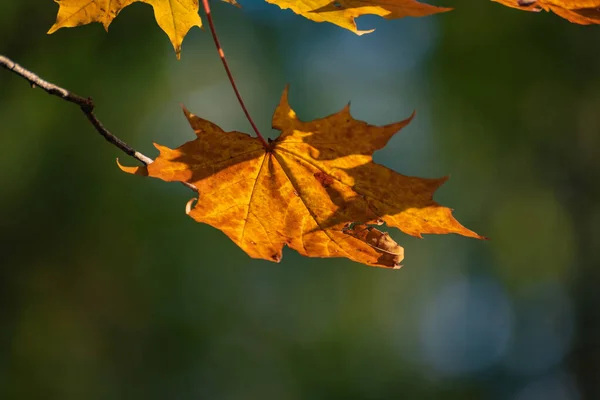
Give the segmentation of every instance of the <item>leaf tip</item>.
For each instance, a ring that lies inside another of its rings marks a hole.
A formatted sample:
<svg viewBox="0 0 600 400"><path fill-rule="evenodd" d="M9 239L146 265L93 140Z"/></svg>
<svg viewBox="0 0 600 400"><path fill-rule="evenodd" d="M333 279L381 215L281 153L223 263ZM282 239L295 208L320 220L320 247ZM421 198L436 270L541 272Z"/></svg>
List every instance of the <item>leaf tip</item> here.
<svg viewBox="0 0 600 400"><path fill-rule="evenodd" d="M342 112L344 112L349 114L351 113L350 109L351 111L351 101L347 101L349 102L346 104L342 110Z"/></svg>
<svg viewBox="0 0 600 400"><path fill-rule="evenodd" d="M439 188L450 179L450 175L447 175L436 179L432 179L432 180L434 183L434 187L433 189L434 191L438 189Z"/></svg>
<svg viewBox="0 0 600 400"><path fill-rule="evenodd" d="M52 34L57 31L57 30L61 28L55 23L55 24L51 26L49 30L48 29L47 34Z"/></svg>
<svg viewBox="0 0 600 400"><path fill-rule="evenodd" d="M288 103L288 98L290 85L291 84L287 83L286 84L283 91L280 102L286 101L284 102L287 103Z"/></svg>
<svg viewBox="0 0 600 400"><path fill-rule="evenodd" d="M172 149L167 148L169 147L163 146L155 142L152 142L153 146L162 154L163 151L168 151Z"/></svg>
<svg viewBox="0 0 600 400"><path fill-rule="evenodd" d="M416 110L414 110L411 114L410 116L405 119L398 122L392 123L384 126L383 128L387 131L390 136L390 137L396 134L397 133L412 122L416 115Z"/></svg>
<svg viewBox="0 0 600 400"><path fill-rule="evenodd" d="M148 173L147 166L142 166L132 167L124 166L120 163L118 157L116 160L118 166L122 171L130 174L144 176L148 176Z"/></svg>
<svg viewBox="0 0 600 400"><path fill-rule="evenodd" d="M194 203L197 202L198 199L196 198L191 198L186 204L185 211L188 216L192 210L194 206Z"/></svg>
<svg viewBox="0 0 600 400"><path fill-rule="evenodd" d="M477 233L466 228L464 228L464 231L460 232L459 233L463 236L472 238L480 240L485 240L486 242L490 238L480 235Z"/></svg>
<svg viewBox="0 0 600 400"><path fill-rule="evenodd" d="M358 29L354 31L358 36L362 36L362 35L371 33L375 31L375 29L365 30L358 30Z"/></svg>
<svg viewBox="0 0 600 400"><path fill-rule="evenodd" d="M289 95L289 84L286 85L281 96L280 101L275 110L272 120L272 127L275 129L282 129L288 124L292 121L297 121L297 116L294 110L290 107L289 102L288 93Z"/></svg>
<svg viewBox="0 0 600 400"><path fill-rule="evenodd" d="M226 2L238 8L242 8L242 6L235 0L223 0Z"/></svg>

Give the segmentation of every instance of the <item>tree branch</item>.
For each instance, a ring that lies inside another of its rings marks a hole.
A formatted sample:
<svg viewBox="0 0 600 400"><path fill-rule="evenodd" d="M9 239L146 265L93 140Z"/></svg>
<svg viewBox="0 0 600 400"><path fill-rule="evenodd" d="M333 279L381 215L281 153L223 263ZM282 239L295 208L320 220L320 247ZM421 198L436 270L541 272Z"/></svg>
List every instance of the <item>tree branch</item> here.
<svg viewBox="0 0 600 400"><path fill-rule="evenodd" d="M78 105L83 113L99 134L105 138L110 143L115 146L128 155L147 165L153 162L152 159L137 151L107 130L93 112L95 107L91 98L84 98L56 85L44 80L34 73L24 68L7 57L0 55L0 65L28 81L33 88L38 87L50 94L61 98L67 101ZM198 189L193 185L183 182L181 183L195 191Z"/></svg>
<svg viewBox="0 0 600 400"><path fill-rule="evenodd" d="M87 118L97 131L109 142L127 154L147 165L154 160L136 151L131 147L108 131L96 117L93 111L95 106L91 98L84 98L56 85L46 81L35 74L4 56L0 54L0 65L27 80L33 88L38 87L44 90L49 94L59 97L67 101L78 105Z"/></svg>

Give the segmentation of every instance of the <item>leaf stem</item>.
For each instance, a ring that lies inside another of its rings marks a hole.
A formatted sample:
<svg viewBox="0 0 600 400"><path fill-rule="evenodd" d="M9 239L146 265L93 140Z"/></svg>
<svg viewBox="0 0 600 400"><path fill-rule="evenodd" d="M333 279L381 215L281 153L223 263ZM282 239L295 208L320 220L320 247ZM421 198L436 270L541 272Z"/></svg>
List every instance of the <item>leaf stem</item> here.
<svg viewBox="0 0 600 400"><path fill-rule="evenodd" d="M240 105L247 119L251 125L258 138L267 151L271 148L258 129L247 109L235 82L221 46L215 29L208 0L202 0L203 7L207 18L213 39L218 52L232 87Z"/></svg>

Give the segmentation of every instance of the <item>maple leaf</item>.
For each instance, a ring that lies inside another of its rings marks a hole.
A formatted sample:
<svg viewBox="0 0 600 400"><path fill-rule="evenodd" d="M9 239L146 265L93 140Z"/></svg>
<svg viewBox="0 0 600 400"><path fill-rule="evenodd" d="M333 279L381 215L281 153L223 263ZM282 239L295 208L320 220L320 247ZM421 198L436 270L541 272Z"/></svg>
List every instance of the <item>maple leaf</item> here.
<svg viewBox="0 0 600 400"><path fill-rule="evenodd" d="M193 184L199 192L199 198L193 209L188 202L188 214L198 222L206 223L222 231L251 257L275 261L280 261L283 246L287 245L304 256L317 257L344 257L372 266L398 267L403 257L403 249L386 234L366 224L386 224L418 237L425 233L445 234L454 233L476 238L482 237L458 223L451 214L451 210L432 201L433 193L447 178L427 179L405 176L373 162L371 154L385 146L392 136L411 121L413 116L403 121L383 126L375 126L352 118L348 105L339 112L307 123L300 120L288 105L287 87L273 117L272 126L282 134L265 149L260 140L240 132L225 132L216 125L183 110L198 138L174 149L155 144L161 154L147 167L121 167L125 172L147 175L167 181L179 181Z"/></svg>
<svg viewBox="0 0 600 400"><path fill-rule="evenodd" d="M172 43L178 59L180 57L181 45L184 37L193 26L201 27L202 23L198 13L199 5L198 0L70 0L54 0L59 6L56 22L48 32L50 34L63 27L73 27L88 24L92 22L100 22L106 30L122 9L135 2L141 2L149 4L153 7L155 18L159 26L168 36ZM235 0L223 0L224 1L236 5Z"/></svg>
<svg viewBox="0 0 600 400"><path fill-rule="evenodd" d="M551 11L573 23L584 25L595 24L600 24L600 0L492 0L506 6L523 10L528 11L538 12L543 10L547 11Z"/></svg>
<svg viewBox="0 0 600 400"><path fill-rule="evenodd" d="M198 13L199 7L199 0L54 0L59 6L56 22L49 30L49 35L64 27L73 27L99 21L106 30L122 9L136 2L149 3L153 8L156 21L171 40L178 59L180 58L181 44L188 31L194 26L202 27L202 22ZM414 0L266 0L267 2L279 5L283 9L291 9L296 13L314 21L320 22L327 21L348 29L360 35L373 30L361 31L357 29L354 19L362 15L372 14L381 16L388 19L401 18L407 16L424 16L446 11L451 9L428 5ZM223 1L239 7L237 0L221 0Z"/></svg>
<svg viewBox="0 0 600 400"><path fill-rule="evenodd" d="M452 10L451 8L438 7L422 3L416 0L300 0L265 0L269 3L275 4L284 9L290 9L294 12L316 22L329 22L354 32L359 35L372 32L374 30L358 30L354 19L364 15L375 15L390 19L394 19L406 17L421 17Z"/></svg>

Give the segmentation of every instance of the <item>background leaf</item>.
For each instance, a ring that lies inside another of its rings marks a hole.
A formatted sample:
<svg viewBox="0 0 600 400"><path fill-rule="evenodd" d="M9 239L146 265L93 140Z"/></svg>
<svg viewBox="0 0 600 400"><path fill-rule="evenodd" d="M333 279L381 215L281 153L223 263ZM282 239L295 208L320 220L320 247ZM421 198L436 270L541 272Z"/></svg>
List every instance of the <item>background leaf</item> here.
<svg viewBox="0 0 600 400"><path fill-rule="evenodd" d="M537 12L542 10L551 11L573 23L584 25L596 24L600 24L600 0L492 0L509 7L516 8L527 11L532 11Z"/></svg>

